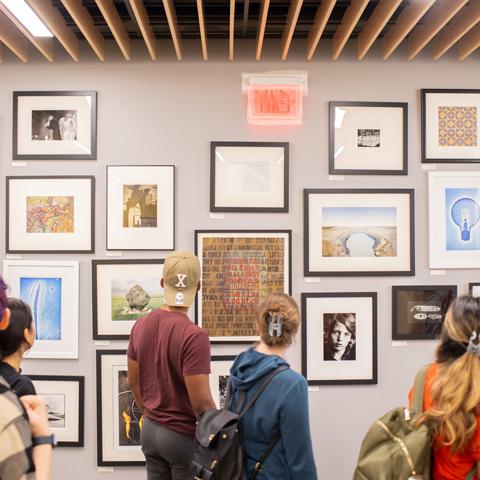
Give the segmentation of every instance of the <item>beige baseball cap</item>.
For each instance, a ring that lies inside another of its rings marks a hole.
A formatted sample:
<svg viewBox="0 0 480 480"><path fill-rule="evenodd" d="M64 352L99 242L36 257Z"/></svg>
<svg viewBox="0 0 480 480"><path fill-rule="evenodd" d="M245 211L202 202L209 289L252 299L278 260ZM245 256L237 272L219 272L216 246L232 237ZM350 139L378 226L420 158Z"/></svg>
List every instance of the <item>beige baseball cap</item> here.
<svg viewBox="0 0 480 480"><path fill-rule="evenodd" d="M195 297L198 283L200 279L201 272L199 259L195 255L188 251L175 251L166 257L163 269L164 289L164 301L166 305L173 306L183 306L187 307L193 304Z"/></svg>

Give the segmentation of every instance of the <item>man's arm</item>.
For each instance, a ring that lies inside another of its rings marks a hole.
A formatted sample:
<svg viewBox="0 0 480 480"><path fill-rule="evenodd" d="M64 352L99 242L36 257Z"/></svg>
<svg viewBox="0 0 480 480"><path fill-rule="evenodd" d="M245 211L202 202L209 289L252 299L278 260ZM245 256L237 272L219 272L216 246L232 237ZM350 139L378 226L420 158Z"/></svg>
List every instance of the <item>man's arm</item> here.
<svg viewBox="0 0 480 480"><path fill-rule="evenodd" d="M143 402L140 392L139 381L139 374L138 363L134 360L128 357L128 379L129 385L134 397L135 401L143 414L144 409Z"/></svg>
<svg viewBox="0 0 480 480"><path fill-rule="evenodd" d="M216 407L211 394L209 382L209 374L199 374L186 376L185 375L184 379L192 409L197 416L208 410Z"/></svg>

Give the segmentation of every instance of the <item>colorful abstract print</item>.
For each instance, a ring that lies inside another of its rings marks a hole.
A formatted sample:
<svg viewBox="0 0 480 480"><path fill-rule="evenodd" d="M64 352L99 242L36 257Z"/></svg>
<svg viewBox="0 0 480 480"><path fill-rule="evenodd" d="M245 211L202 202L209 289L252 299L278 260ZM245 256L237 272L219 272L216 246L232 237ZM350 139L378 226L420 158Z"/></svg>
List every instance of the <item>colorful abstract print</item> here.
<svg viewBox="0 0 480 480"><path fill-rule="evenodd" d="M26 199L26 229L27 233L74 233L74 196L33 196Z"/></svg>
<svg viewBox="0 0 480 480"><path fill-rule="evenodd" d="M438 124L439 146L458 146L462 147L477 146L477 107L471 107L459 106L455 107L449 106L438 107Z"/></svg>

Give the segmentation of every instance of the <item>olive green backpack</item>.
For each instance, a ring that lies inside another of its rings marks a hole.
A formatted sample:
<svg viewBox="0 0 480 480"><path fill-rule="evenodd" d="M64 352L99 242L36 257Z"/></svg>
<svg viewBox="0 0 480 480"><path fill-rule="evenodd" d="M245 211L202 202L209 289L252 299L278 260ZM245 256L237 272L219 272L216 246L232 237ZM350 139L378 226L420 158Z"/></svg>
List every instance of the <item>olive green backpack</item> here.
<svg viewBox="0 0 480 480"><path fill-rule="evenodd" d="M426 424L415 428L415 420L423 411L423 399L425 379L429 364L418 372L415 378L411 409L400 407L393 409L375 422L368 431L362 443L356 468L352 480L431 480L431 463L432 435ZM468 475L467 480L473 480L476 469L475 467Z"/></svg>

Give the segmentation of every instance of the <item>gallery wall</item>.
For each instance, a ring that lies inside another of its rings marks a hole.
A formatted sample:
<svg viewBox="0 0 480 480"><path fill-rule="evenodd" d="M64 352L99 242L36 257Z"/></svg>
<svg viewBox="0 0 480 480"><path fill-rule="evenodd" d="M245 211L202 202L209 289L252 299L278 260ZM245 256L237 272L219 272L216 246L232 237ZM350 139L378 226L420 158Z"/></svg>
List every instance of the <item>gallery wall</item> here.
<svg viewBox="0 0 480 480"><path fill-rule="evenodd" d="M97 463L95 350L126 348L127 341L112 341L107 345L96 345L92 339L92 305L91 260L108 258L105 246L105 165L176 164L176 247L194 250L194 229L293 229L293 296L300 302L300 292L378 292L378 385L327 386L311 387L309 393L311 429L319 477L342 480L351 478L361 440L371 422L386 410L404 403L417 368L433 358L436 341L409 341L400 345L392 343L391 320L391 285L456 284L460 293L466 293L469 282L479 281L477 270L448 270L445 276L432 275L428 267L428 215L427 174L420 164L420 88L477 88L480 81L479 58L476 54L460 64L451 53L435 63L426 54L409 63L401 51L384 63L379 51L374 49L364 61L356 60L353 45L336 61L329 60L327 45L323 46L311 62L292 57L286 62L278 61L279 43L273 41L266 46L266 59L260 63L253 60L254 43L247 45L235 62L227 62L227 43L211 43L211 59L205 63L197 51L181 62L174 61L172 45L161 42L158 63L147 60L143 45L139 41L132 62L125 62L111 45L108 61L102 64L85 48L82 63L76 64L65 57L50 64L35 56L26 66L7 54L0 68L0 165L2 185L7 175L96 175L96 225L95 254L25 255L21 258L78 260L80 264L79 360L25 360L24 372L32 374L85 375L85 448L59 448L54 453L53 478L90 479L114 478L119 480L145 477L144 469L137 467L116 467L111 471L99 471ZM303 225L302 192L304 188L356 188L414 188L416 193L415 222L416 275L412 277L324 277L312 283L303 277ZM96 161L27 162L27 166L12 166L12 92L18 90L94 90L98 92L98 155ZM409 176L345 176L343 181L328 179L328 104L330 100L409 102ZM233 141L290 141L290 212L278 214L226 213L223 219L209 217L209 142L214 140ZM253 127L246 122L245 99L241 93L241 73L296 69L309 71L309 95L305 98L303 126L291 127ZM288 356L294 370L301 370L301 341L297 339ZM163 258L167 252L123 252L122 258ZM244 347L237 345L213 345L212 354L239 353ZM5 225L0 223L0 256L5 257ZM437 170L474 170L475 166L443 166ZM5 219L5 208L2 200L2 214Z"/></svg>

